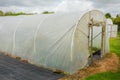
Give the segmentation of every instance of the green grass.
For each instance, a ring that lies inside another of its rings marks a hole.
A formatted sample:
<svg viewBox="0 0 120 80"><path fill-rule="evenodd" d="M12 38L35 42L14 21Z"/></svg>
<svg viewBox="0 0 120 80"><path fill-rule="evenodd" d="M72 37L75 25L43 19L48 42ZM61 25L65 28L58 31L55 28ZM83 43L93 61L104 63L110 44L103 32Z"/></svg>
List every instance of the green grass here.
<svg viewBox="0 0 120 80"><path fill-rule="evenodd" d="M120 80L120 66L118 70L118 71L114 73L115 72L109 72L101 73L90 76L85 79L86 80ZM120 60L120 32L118 32L118 38L111 38L110 41L110 51L116 53L118 56Z"/></svg>
<svg viewBox="0 0 120 80"><path fill-rule="evenodd" d="M120 32L118 32L118 37L120 37Z"/></svg>

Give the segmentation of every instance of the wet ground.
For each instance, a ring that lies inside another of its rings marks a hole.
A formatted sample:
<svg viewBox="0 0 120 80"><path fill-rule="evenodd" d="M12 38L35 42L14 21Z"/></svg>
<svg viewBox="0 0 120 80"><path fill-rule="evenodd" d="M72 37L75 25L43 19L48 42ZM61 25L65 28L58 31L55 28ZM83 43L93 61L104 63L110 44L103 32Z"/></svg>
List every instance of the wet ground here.
<svg viewBox="0 0 120 80"><path fill-rule="evenodd" d="M0 53L0 80L56 80L64 76L61 74L54 73L50 70L39 67L37 67L28 63L22 62L18 60L5 55Z"/></svg>

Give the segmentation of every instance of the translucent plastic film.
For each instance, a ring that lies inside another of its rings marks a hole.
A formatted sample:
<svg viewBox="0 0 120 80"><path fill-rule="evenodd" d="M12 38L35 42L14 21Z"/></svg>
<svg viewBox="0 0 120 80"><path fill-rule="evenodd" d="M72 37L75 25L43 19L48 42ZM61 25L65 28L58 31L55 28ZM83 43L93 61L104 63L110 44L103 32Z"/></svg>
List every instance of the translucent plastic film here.
<svg viewBox="0 0 120 80"><path fill-rule="evenodd" d="M106 34L110 37L117 37L118 27L117 25L113 24L112 20L111 19L107 19L106 25L107 27L107 33L109 34Z"/></svg>
<svg viewBox="0 0 120 80"><path fill-rule="evenodd" d="M95 20L104 21L104 14L96 10L91 11L91 14L88 13L90 12L84 13L79 13L81 12L75 13L53 14L36 15L24 16L4 17L0 17L0 50L12 55L13 56L17 56L21 57L21 58L29 61L29 62L38 66L42 66L46 68L48 68L54 70L58 69L72 74L73 73L82 68L86 66L88 62L88 57L90 56L88 48L88 34L89 36L88 29L88 24L90 20L90 17L93 17ZM94 44L99 47L99 45L101 42L100 41L96 43L94 43ZM94 31L99 30L98 32L102 32L98 29L97 29ZM94 40L98 41L100 37L99 38Z"/></svg>

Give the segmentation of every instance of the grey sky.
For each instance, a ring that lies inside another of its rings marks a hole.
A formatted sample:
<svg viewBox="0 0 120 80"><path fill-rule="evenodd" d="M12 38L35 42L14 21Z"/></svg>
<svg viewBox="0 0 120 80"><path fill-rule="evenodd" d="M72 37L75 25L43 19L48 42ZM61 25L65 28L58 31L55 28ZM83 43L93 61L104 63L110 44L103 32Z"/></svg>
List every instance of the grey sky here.
<svg viewBox="0 0 120 80"><path fill-rule="evenodd" d="M110 12L114 14L115 13L120 13L120 0L0 0L0 9L1 9L5 11L10 11L8 10L17 11L33 12L41 12L45 10L58 11L62 12L63 11L82 11L84 10L95 9L93 8L103 10L105 12Z"/></svg>
<svg viewBox="0 0 120 80"><path fill-rule="evenodd" d="M58 4L63 0L0 0L0 6L5 7L14 6L25 7L29 7L42 6L50 6Z"/></svg>
<svg viewBox="0 0 120 80"><path fill-rule="evenodd" d="M120 4L120 0L88 0L86 1L91 1L93 4L93 6L98 8L105 7L109 7L109 5L113 5Z"/></svg>

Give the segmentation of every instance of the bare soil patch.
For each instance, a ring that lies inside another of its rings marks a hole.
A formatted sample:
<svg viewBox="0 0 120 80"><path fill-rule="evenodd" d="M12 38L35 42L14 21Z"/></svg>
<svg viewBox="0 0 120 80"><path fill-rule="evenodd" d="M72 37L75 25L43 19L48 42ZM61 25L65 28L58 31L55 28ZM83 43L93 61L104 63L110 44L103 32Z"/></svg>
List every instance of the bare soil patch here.
<svg viewBox="0 0 120 80"><path fill-rule="evenodd" d="M110 71L115 72L118 70L119 64L119 59L117 55L113 53L109 54L107 54L102 58L99 60L94 61L92 65L83 69L79 70L78 72L73 74L74 75L68 75L58 80L79 80L84 79L84 78L94 74L99 73Z"/></svg>

